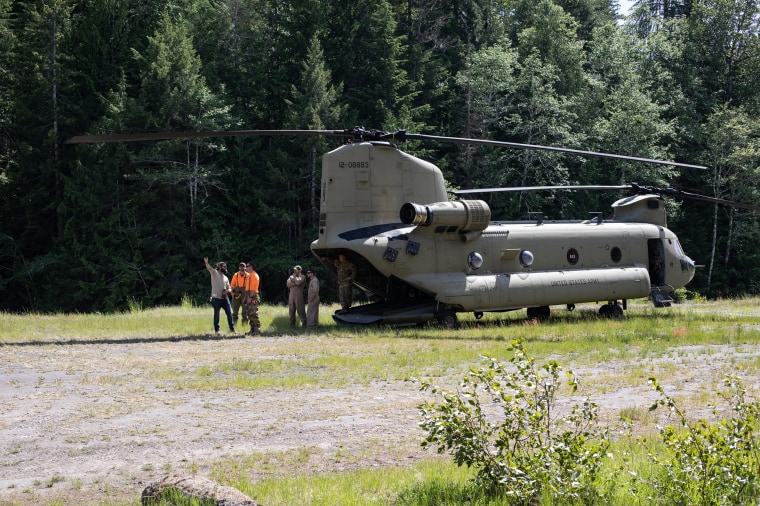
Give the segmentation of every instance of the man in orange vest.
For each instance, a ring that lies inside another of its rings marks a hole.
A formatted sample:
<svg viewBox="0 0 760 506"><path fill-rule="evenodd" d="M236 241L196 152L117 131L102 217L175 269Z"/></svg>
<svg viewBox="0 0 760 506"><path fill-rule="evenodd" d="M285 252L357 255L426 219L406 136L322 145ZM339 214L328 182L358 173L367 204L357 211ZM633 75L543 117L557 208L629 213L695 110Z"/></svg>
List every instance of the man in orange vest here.
<svg viewBox="0 0 760 506"><path fill-rule="evenodd" d="M260 278L252 263L248 262L246 265L247 276L244 299L243 306L243 322L249 321L251 327L248 335L260 335L260 321L258 313L260 302L259 292Z"/></svg>
<svg viewBox="0 0 760 506"><path fill-rule="evenodd" d="M232 312L234 323L237 326L239 311L243 301L243 297L245 292L246 282L248 275L246 271L246 262L239 262L239 271L234 274L230 283L232 291ZM247 321L244 314L243 319L243 326Z"/></svg>

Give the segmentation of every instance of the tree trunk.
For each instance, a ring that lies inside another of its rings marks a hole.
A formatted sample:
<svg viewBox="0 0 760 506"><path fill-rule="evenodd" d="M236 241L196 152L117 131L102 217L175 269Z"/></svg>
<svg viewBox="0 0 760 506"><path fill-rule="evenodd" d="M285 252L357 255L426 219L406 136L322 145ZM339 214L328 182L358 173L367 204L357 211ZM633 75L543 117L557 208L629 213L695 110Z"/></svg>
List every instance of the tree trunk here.
<svg viewBox="0 0 760 506"><path fill-rule="evenodd" d="M710 259L708 271L707 284L707 288L710 287L713 270L716 248L717 237L718 215L718 203L714 204L713 219L712 243L711 248Z"/></svg>
<svg viewBox="0 0 760 506"><path fill-rule="evenodd" d="M192 163L192 174L189 179L188 183L190 203L190 228L194 231L196 223L196 208L197 196L199 181L199 148L196 143L195 148L194 159ZM188 144L188 158L189 156L189 142Z"/></svg>
<svg viewBox="0 0 760 506"><path fill-rule="evenodd" d="M735 210L732 206L729 210L729 220L727 234L727 241L724 262L724 267L728 268L729 261L732 244L733 228L735 216Z"/></svg>
<svg viewBox="0 0 760 506"><path fill-rule="evenodd" d="M63 179L60 172L59 153L59 144L58 140L59 136L58 101L57 93L59 80L57 55L59 34L58 31L58 13L55 9L52 14L50 66L51 78L51 91L52 121L53 137L52 141L53 151L53 161L55 180L56 202L61 202L63 198ZM64 225L62 215L58 210L60 206L56 206L57 224L57 236L62 237Z"/></svg>

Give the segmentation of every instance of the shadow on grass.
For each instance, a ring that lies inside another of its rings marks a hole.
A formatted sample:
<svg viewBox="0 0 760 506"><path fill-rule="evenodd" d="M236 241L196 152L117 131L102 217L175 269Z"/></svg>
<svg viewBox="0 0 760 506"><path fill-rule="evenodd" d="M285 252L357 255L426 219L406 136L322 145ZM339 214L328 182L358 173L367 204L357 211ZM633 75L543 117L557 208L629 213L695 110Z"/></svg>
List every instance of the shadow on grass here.
<svg viewBox="0 0 760 506"><path fill-rule="evenodd" d="M446 339L440 332L449 332L451 339L469 339L468 331L480 331L492 329L519 330L527 327L550 329L554 327L566 325L581 325L595 323L610 323L623 322L636 323L653 319L664 320L674 319L678 316L671 312L656 313L648 312L627 313L619 320L599 316L597 309L589 309L566 311L553 311L550 317L542 320L529 318L523 314L518 316L499 318L494 316L478 319L468 313L458 313L459 319L459 326L455 329L447 329L435 322L422 323L416 326L403 326L395 327L391 325L381 327L390 332L396 332L399 336L406 332L415 334L415 338ZM512 339L515 335L509 334L502 336L490 338L497 341ZM361 328L356 325L341 324L336 328ZM478 339L488 339L478 334ZM492 316L498 313L487 313ZM430 332L429 336L424 334Z"/></svg>
<svg viewBox="0 0 760 506"><path fill-rule="evenodd" d="M124 344L158 343L171 342L210 341L224 341L236 339L244 339L246 336L241 333L225 333L221 332L217 334L210 333L181 336L155 337L144 338L134 337L130 338L88 339L44 340L35 340L19 342L0 342L0 347L11 346L19 347L56 345L60 346L71 345Z"/></svg>
<svg viewBox="0 0 760 506"><path fill-rule="evenodd" d="M591 308L572 311L557 310L546 320L529 319L525 315L501 318L476 319L468 313L460 313L460 327L456 329L445 329L434 322L420 324L416 326L382 326L346 324L329 324L314 328L302 327L298 320L295 327L290 327L288 315L276 316L267 327L262 327L260 337L275 337L287 335L320 335L328 332L335 337L353 338L362 333L374 330L394 333L402 338L405 333L412 333L415 339L447 339L440 332L445 331L450 332L448 339L469 339L468 330L503 329L519 329L527 326L552 328L557 325L576 324L580 325L591 322L607 321L613 323L619 320L608 320L600 316L596 310ZM0 342L0 347L9 346L21 347L54 345L61 346L112 344L167 343L172 342L211 341L224 341L248 338L247 328L243 328L234 333L229 332L193 334L162 337L145 337L44 340L33 340L13 342ZM636 322L654 318L663 319L672 319L676 317L674 313L665 311L654 314L650 311L627 312L620 321ZM491 339L497 341L508 340L514 337L512 334L490 338L478 335L478 339Z"/></svg>

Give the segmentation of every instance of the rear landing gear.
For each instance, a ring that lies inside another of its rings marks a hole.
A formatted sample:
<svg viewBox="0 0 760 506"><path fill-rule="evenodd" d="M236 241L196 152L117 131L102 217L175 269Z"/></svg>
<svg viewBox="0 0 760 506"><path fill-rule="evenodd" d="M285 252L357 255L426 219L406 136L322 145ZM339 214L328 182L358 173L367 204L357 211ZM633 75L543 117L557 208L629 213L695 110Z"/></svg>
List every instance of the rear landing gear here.
<svg viewBox="0 0 760 506"><path fill-rule="evenodd" d="M436 315L436 319L440 325L444 328L449 329L454 329L458 328L458 319L455 311L448 309L439 311Z"/></svg>
<svg viewBox="0 0 760 506"><path fill-rule="evenodd" d="M621 319L623 316L623 308L615 301L610 301L609 303L604 305L600 307L599 312L599 316L604 318L615 319Z"/></svg>

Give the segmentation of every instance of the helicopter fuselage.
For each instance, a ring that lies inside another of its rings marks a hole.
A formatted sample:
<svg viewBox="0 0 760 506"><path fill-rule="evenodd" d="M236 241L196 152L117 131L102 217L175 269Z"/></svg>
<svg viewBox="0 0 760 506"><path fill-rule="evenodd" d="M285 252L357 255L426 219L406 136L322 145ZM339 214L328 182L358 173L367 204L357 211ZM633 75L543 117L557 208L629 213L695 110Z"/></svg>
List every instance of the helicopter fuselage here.
<svg viewBox="0 0 760 506"><path fill-rule="evenodd" d="M482 200L449 200L444 179L438 167L401 151L387 142L360 142L343 146L323 156L319 237L311 244L313 254L323 260L325 267L335 271L331 259L343 252L359 269L354 285L373 295L376 307L360 306L334 318L340 321L363 323L411 323L454 315L459 311L488 312L529 308L546 308L552 305L602 301L617 307L617 301L652 296L653 292L668 293L687 284L694 276L694 263L683 252L675 234L666 227L664 203L658 195L646 195L623 199L613 204L614 214L612 220L550 221L539 217L529 221L492 221L489 206Z"/></svg>

